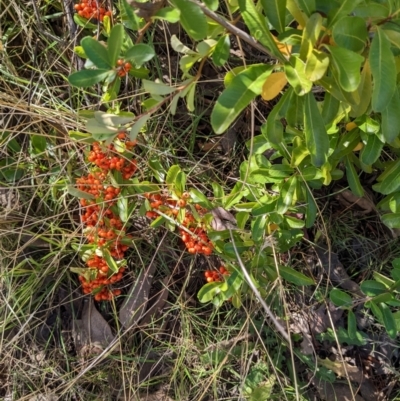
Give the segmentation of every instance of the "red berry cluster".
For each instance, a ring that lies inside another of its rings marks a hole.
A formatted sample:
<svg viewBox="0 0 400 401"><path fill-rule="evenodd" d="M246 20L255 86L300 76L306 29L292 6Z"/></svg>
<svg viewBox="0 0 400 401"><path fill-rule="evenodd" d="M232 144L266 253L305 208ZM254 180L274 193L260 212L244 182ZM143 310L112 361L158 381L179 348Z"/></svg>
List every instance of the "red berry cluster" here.
<svg viewBox="0 0 400 401"><path fill-rule="evenodd" d="M92 147L92 151L89 153L88 158L89 161L97 166L104 172L111 170L116 170L121 172L124 179L130 179L137 169L136 160L128 160L120 156L119 157L115 151L114 144L110 144L107 148L107 150L103 150L99 143L94 143ZM124 142L125 148L129 151L136 145L136 141L128 141L128 140ZM126 133L121 133L117 136L120 141L126 139Z"/></svg>
<svg viewBox="0 0 400 401"><path fill-rule="evenodd" d="M208 283L213 282L219 282L223 281L223 277L225 276L229 276L230 274L230 272L223 266L222 265L219 269L219 271L212 270L208 270L205 272L205 276L206 280Z"/></svg>
<svg viewBox="0 0 400 401"><path fill-rule="evenodd" d="M80 2L74 5L74 9L77 11L78 15L89 20L93 18L98 20L103 21L105 16L111 16L111 11L107 10L103 7L102 8L97 0L80 0Z"/></svg>
<svg viewBox="0 0 400 401"><path fill-rule="evenodd" d="M130 70L132 67L131 63L125 61L121 59L120 58L117 62L117 74L119 77L123 77L128 74Z"/></svg>
<svg viewBox="0 0 400 401"><path fill-rule="evenodd" d="M99 143L94 143L87 159L96 166L91 173L76 180L78 189L94 196L95 200L80 199L80 203L82 207L81 220L85 228L85 234L89 243L95 244L100 251L109 252L112 257L118 260L123 259L128 246L123 244L121 240L129 238L125 233L121 219L112 209L120 193L120 189L107 182L108 173L114 171L120 171L125 179L130 178L136 170L136 163L133 159L129 161L117 155L113 143L104 149ZM93 280L87 280L84 276L79 277L85 294L94 293L95 301L110 300L114 296L120 295L121 291L117 289L111 290L108 286L121 280L125 269L121 266L117 272L111 272L105 258L94 254L86 262L87 267L96 271ZM135 143L126 141L125 145L126 149L131 150ZM126 134L122 133L118 135L118 140L126 140Z"/></svg>
<svg viewBox="0 0 400 401"><path fill-rule="evenodd" d="M194 254L198 254L211 255L213 247L202 224L196 221L192 213L186 210L185 215L181 225L187 229L180 228L181 237L189 253ZM186 191L179 200L173 200L164 195L146 193L145 196L150 202L151 210L147 211L146 216L152 219L156 218L160 215L154 210L159 210L165 214L173 218L177 216L179 212L179 209L184 208L187 206L190 195ZM195 207L199 214L203 214L208 211L195 203Z"/></svg>

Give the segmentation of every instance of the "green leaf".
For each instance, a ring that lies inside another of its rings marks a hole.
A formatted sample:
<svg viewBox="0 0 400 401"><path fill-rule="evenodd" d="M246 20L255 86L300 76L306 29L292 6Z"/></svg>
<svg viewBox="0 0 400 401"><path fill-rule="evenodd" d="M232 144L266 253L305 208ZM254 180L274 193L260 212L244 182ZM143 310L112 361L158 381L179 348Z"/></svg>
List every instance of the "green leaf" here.
<svg viewBox="0 0 400 401"><path fill-rule="evenodd" d="M364 57L350 50L340 47L326 46L329 50L332 57L332 62L335 70L338 75L339 84L343 90L347 92L351 92L355 91L358 87L361 81L361 77L360 70L362 64L364 60Z"/></svg>
<svg viewBox="0 0 400 401"><path fill-rule="evenodd" d="M86 124L86 128L91 134L95 135L102 134L110 136L115 135L117 134L118 130L118 128L110 126L105 125L104 123L94 118L93 119L89 119Z"/></svg>
<svg viewBox="0 0 400 401"><path fill-rule="evenodd" d="M254 221L252 228L252 237L255 242L260 242L258 241L264 240L263 239L265 235L266 223L268 216L269 215L263 214L265 215L258 216Z"/></svg>
<svg viewBox="0 0 400 401"><path fill-rule="evenodd" d="M352 306L353 301L351 296L345 292L339 289L335 288L330 291L329 297L332 302L332 303L339 307L343 307L348 308Z"/></svg>
<svg viewBox="0 0 400 401"><path fill-rule="evenodd" d="M390 214L385 214L381 216L381 219L384 224L388 227L394 229L399 229L400 227L400 213L388 213Z"/></svg>
<svg viewBox="0 0 400 401"><path fill-rule="evenodd" d="M126 223L127 222L129 217L128 210L128 200L126 197L120 196L119 196L117 201L118 215L122 222Z"/></svg>
<svg viewBox="0 0 400 401"><path fill-rule="evenodd" d="M287 105L286 119L289 125L293 127L304 126L304 96L298 96L293 90L290 97L288 107Z"/></svg>
<svg viewBox="0 0 400 401"><path fill-rule="evenodd" d="M369 106L371 101L372 89L372 82L371 71L369 61L367 59L361 73L361 81L359 86L357 90L359 97L360 101L356 104L351 104L351 111L350 115L353 117L359 117L363 115L367 110Z"/></svg>
<svg viewBox="0 0 400 401"><path fill-rule="evenodd" d="M396 191L400 188L400 158L394 162L389 165L389 166L377 179L379 183L373 187L375 190L383 194L387 195Z"/></svg>
<svg viewBox="0 0 400 401"><path fill-rule="evenodd" d="M204 0L204 2L209 9L213 11L215 11L217 10L219 5L219 1L217 0Z"/></svg>
<svg viewBox="0 0 400 401"><path fill-rule="evenodd" d="M68 78L69 83L74 86L83 88L84 87L88 87L93 85L105 79L109 76L112 71L103 69L99 69L95 70L83 70L73 73Z"/></svg>
<svg viewBox="0 0 400 401"><path fill-rule="evenodd" d="M204 285L200 290L197 295L198 298L201 303L206 303L212 300L215 296L221 292L221 286L225 283L217 282L212 282Z"/></svg>
<svg viewBox="0 0 400 401"><path fill-rule="evenodd" d="M73 186L68 186L67 188L67 192L71 195L75 197L84 199L89 200L95 199L95 196L84 191L82 191Z"/></svg>
<svg viewBox="0 0 400 401"><path fill-rule="evenodd" d="M352 162L349 157L350 156L346 156L344 160L345 162L346 174L349 185L350 188L354 195L361 197L364 195L364 190L360 182L359 177Z"/></svg>
<svg viewBox="0 0 400 401"><path fill-rule="evenodd" d="M270 23L274 28L274 29L280 33L284 32L286 24L285 22L286 12L286 0L261 0L261 2L264 12L268 19Z"/></svg>
<svg viewBox="0 0 400 401"><path fill-rule="evenodd" d="M309 228L313 226L315 222L317 215L318 210L317 205L315 201L315 199L311 191L307 186L306 188L307 201L306 212L306 217L305 224L306 228Z"/></svg>
<svg viewBox="0 0 400 401"><path fill-rule="evenodd" d="M315 284L313 279L299 272L288 266L279 266L279 272L282 277L287 281L296 285L302 286L311 285Z"/></svg>
<svg viewBox="0 0 400 401"><path fill-rule="evenodd" d="M174 185L175 185L176 178L179 173L180 173L181 169L179 165L174 165L170 167L167 173L166 180L166 184L170 187L169 190L172 191L171 187Z"/></svg>
<svg viewBox="0 0 400 401"><path fill-rule="evenodd" d="M377 26L374 38L373 38L370 50L369 57L370 65L373 78L372 105L372 109L377 112L381 112L386 109L396 89L396 66L395 59L390 47L391 47L390 42L383 30Z"/></svg>
<svg viewBox="0 0 400 401"><path fill-rule="evenodd" d="M106 261L107 265L113 274L118 273L119 269L119 267L114 259L111 255L109 250L103 247L102 250L103 256Z"/></svg>
<svg viewBox="0 0 400 401"><path fill-rule="evenodd" d="M164 20L170 23L174 23L179 22L180 18L180 12L178 9L171 7L164 7L159 10L156 13L153 17L155 19L159 19Z"/></svg>
<svg viewBox="0 0 400 401"><path fill-rule="evenodd" d="M149 92L152 95L167 95L172 93L176 91L176 88L167 85L162 83L150 81L148 80L142 80L143 86L145 91Z"/></svg>
<svg viewBox="0 0 400 401"><path fill-rule="evenodd" d="M363 293L368 296L372 297L383 293L387 291L387 289L385 285L381 283L374 280L366 280L361 283L360 288Z"/></svg>
<svg viewBox="0 0 400 401"><path fill-rule="evenodd" d="M124 29L123 25L119 24L116 24L112 29L107 44L109 59L111 66L116 66L117 61L120 54L124 37Z"/></svg>
<svg viewBox="0 0 400 401"><path fill-rule="evenodd" d="M319 111L317 103L312 93L308 93L305 97L305 125L304 129L305 131L306 145L311 155L311 161L314 166L321 167L326 161L329 149L329 138L321 115Z"/></svg>
<svg viewBox="0 0 400 401"><path fill-rule="evenodd" d="M141 131L143 127L144 127L151 116L150 114L145 114L136 121L133 125L130 131L129 136L130 140L133 141L137 138L138 135Z"/></svg>
<svg viewBox="0 0 400 401"><path fill-rule="evenodd" d="M36 153L41 153L45 151L46 149L46 143L47 145L46 137L42 135L32 135L31 140L32 147L33 147Z"/></svg>
<svg viewBox="0 0 400 401"><path fill-rule="evenodd" d="M174 0L174 3L181 13L180 18L180 22L182 26L187 33L191 37L195 40L200 40L204 39L207 35L207 21L205 16L203 12L199 6L195 4L190 1L184 0Z"/></svg>
<svg viewBox="0 0 400 401"><path fill-rule="evenodd" d="M231 83L222 93L219 97L213 109L211 116L211 124L216 134L220 134L226 131L238 116L243 109L257 96L261 94L263 84L265 80L270 74L273 67L265 64L256 64L249 67L234 77Z"/></svg>
<svg viewBox="0 0 400 401"><path fill-rule="evenodd" d="M186 175L184 172L180 171L179 171L175 179L175 192L180 198L185 191L186 189Z"/></svg>
<svg viewBox="0 0 400 401"><path fill-rule="evenodd" d="M355 339L356 338L357 330L357 324L355 315L353 311L349 309L348 314L348 332L349 336L351 339Z"/></svg>
<svg viewBox="0 0 400 401"><path fill-rule="evenodd" d="M393 142L398 136L400 132L400 99L398 87L394 93L386 108L382 112L382 132L383 136L388 143Z"/></svg>
<svg viewBox="0 0 400 401"><path fill-rule="evenodd" d="M305 71L305 63L299 58L295 56L291 56L288 63L285 63L284 67L287 79L290 84L293 88L297 95L302 96L311 91L312 86L312 82L307 78Z"/></svg>
<svg viewBox="0 0 400 401"><path fill-rule="evenodd" d="M111 114L99 111L95 111L94 116L95 120L102 124L106 126L115 127L119 127L120 125L124 125L129 123L133 121L135 117L133 113L126 115L121 115Z"/></svg>
<svg viewBox="0 0 400 401"><path fill-rule="evenodd" d="M132 6L128 4L127 0L122 0L122 6L121 8L122 14L125 14L128 21L126 23L125 19L124 22L130 30L131 29L137 32L140 28L139 22L139 18L134 12Z"/></svg>
<svg viewBox="0 0 400 401"><path fill-rule="evenodd" d="M296 0L296 2L301 10L309 17L316 11L316 1L314 0ZM305 26L304 24L301 26ZM298 21L299 23L301 22L299 21Z"/></svg>
<svg viewBox="0 0 400 401"><path fill-rule="evenodd" d="M212 182L212 185L214 197L218 202L222 202L225 195L223 187L218 183L216 182Z"/></svg>
<svg viewBox="0 0 400 401"><path fill-rule="evenodd" d="M229 35L224 35L219 38L212 55L212 59L214 64L219 67L223 66L227 61L229 57L230 53L230 40Z"/></svg>
<svg viewBox="0 0 400 401"><path fill-rule="evenodd" d="M100 69L110 69L114 67L110 60L109 53L104 45L103 45L98 41L90 37L86 37L81 40L81 44L84 50L86 55L95 66Z"/></svg>
<svg viewBox="0 0 400 401"><path fill-rule="evenodd" d="M284 214L293 203L293 200L297 185L297 176L293 175L295 176L290 177L283 185L280 191L280 195L277 202L276 207L276 211L280 214Z"/></svg>
<svg viewBox="0 0 400 401"><path fill-rule="evenodd" d="M329 11L328 17L328 21L329 25L327 26L332 26L343 16L350 14L356 7L361 1L362 0L342 0L339 2L337 2L338 6L334 7L330 13Z"/></svg>
<svg viewBox="0 0 400 401"><path fill-rule="evenodd" d="M319 37L322 25L322 20L323 20L322 16L318 13L313 13L310 17L303 31L302 40L300 48L300 59L304 62L306 62L314 47Z"/></svg>
<svg viewBox="0 0 400 401"><path fill-rule="evenodd" d="M334 26L332 32L335 43L340 47L356 52L361 52L364 48L368 37L368 33L365 20L363 18L352 16L346 16L337 21L337 22Z"/></svg>
<svg viewBox="0 0 400 401"><path fill-rule="evenodd" d="M267 26L265 18L263 16L256 8L253 0L238 0L239 7L241 12L241 15L245 23L249 29L252 36L257 40L264 46L271 51L271 52L277 59L283 63L287 61L279 50L275 41Z"/></svg>
<svg viewBox="0 0 400 401"><path fill-rule="evenodd" d="M84 133L77 131L69 131L68 133L69 135L73 140L82 143L91 144L96 141L95 140L90 134Z"/></svg>
<svg viewBox="0 0 400 401"><path fill-rule="evenodd" d="M397 335L397 329L396 322L390 309L385 303L381 303L380 302L379 307L382 313L383 322L386 330L390 338L395 339Z"/></svg>
<svg viewBox="0 0 400 401"><path fill-rule="evenodd" d="M310 81L314 82L320 79L324 76L329 65L330 60L328 55L324 53L317 50L313 49L309 55L306 62L305 69L305 75Z"/></svg>
<svg viewBox="0 0 400 401"><path fill-rule="evenodd" d="M135 45L129 49L127 51L125 55L125 59L133 62L136 66L136 67L140 67L145 63L153 58L155 55L154 49L150 46L146 44L141 43Z"/></svg>
<svg viewBox="0 0 400 401"><path fill-rule="evenodd" d="M326 92L324 96L323 108L322 109L321 115L323 119L325 126L326 126L332 123L336 117L339 111L340 103L340 102L337 98L333 96L328 92Z"/></svg>
<svg viewBox="0 0 400 401"><path fill-rule="evenodd" d="M191 189L190 191L191 199L192 199L194 203L198 203L201 206L207 209L212 209L212 204L208 199L203 193L196 189Z"/></svg>
<svg viewBox="0 0 400 401"><path fill-rule="evenodd" d="M366 135L367 139L362 149L360 154L360 158L361 162L367 165L371 165L376 162L380 155L384 145L381 141L377 135L371 134L373 135Z"/></svg>

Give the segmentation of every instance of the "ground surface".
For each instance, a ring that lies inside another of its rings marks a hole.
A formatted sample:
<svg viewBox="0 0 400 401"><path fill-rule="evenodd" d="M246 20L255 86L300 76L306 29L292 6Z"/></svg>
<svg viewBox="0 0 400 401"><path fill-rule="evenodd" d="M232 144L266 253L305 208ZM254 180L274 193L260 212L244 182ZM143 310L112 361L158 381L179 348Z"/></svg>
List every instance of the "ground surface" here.
<svg viewBox="0 0 400 401"><path fill-rule="evenodd" d="M81 145L71 140L67 131L82 129L82 122L75 113L79 109L98 110L100 101L92 93L84 94L71 88L66 79L70 73L82 67L82 62L72 51L85 33L73 23L71 3L1 1L0 84L1 137L0 148L0 325L0 399L9 400L235 400L249 398L253 400L347 400L359 390L356 400L400 400L399 372L399 341L391 340L362 307L355 311L358 325L368 340L364 343L346 337L347 313L324 301L329 285L340 286L345 280L356 292L360 282L374 271L386 272L392 260L400 256L398 235L383 226L373 206L378 200L361 202L345 192L346 184L339 182L315 195L322 212L314 228L305 232L305 239L292 250L278 257L283 261L314 277L319 284L311 289L282 284L268 288L270 305L285 311L293 340L291 347L285 347L254 298L249 297L239 310L228 303L217 309L198 301L197 294L204 282L204 271L219 265L219 259L188 255L177 236L162 229L150 229L146 219L133 222L131 233L135 240L128 254L129 272L121 285L123 295L114 302L95 304L89 296L83 296L76 276L69 268L83 266L75 247L83 240L78 201L65 191L65 182L73 182L88 170ZM239 165L247 156L246 143L260 128L271 106L257 101L227 133L220 137L213 136L209 121L212 104L222 87L220 71L206 64L198 91L195 113L188 113L183 103L174 117L163 111L151 121L138 146L139 180L151 177L148 160L158 159L169 165L178 163L186 170L190 184L207 193L207 186L213 180L230 189L238 175ZM185 37L176 26L159 25L147 33L156 47L158 58L153 68L157 77L165 81L178 75L178 60L167 44L172 33ZM121 326L125 299L146 269L154 270L149 302L136 296L135 306L142 305L148 310L136 324ZM128 81L122 95L124 108L135 112L138 105L139 82ZM231 68L243 62L266 61L244 47ZM46 143L44 152L35 152L42 140ZM330 240L316 243L321 232ZM329 263L336 268L336 276L329 270Z"/></svg>

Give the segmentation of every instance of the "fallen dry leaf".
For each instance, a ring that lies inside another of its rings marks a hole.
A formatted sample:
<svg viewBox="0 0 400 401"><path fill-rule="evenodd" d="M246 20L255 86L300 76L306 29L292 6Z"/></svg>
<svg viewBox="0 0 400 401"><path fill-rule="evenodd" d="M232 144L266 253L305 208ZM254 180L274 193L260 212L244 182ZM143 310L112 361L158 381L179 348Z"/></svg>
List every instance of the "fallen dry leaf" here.
<svg viewBox="0 0 400 401"><path fill-rule="evenodd" d="M317 379L313 379L312 382L317 389L319 393L320 398L325 401L365 401L364 398L357 394L356 388L351 391L348 384L340 383L332 383L325 381L318 381ZM353 398L353 393L355 395Z"/></svg>
<svg viewBox="0 0 400 401"><path fill-rule="evenodd" d="M156 267L155 263L151 263L147 269L141 271L136 281L132 286L128 294L126 299L121 307L119 314L119 319L123 327L127 328L138 323L141 319L147 307L149 294L153 279L153 275Z"/></svg>
<svg viewBox="0 0 400 401"><path fill-rule="evenodd" d="M90 298L85 302L82 314L82 323L83 327L87 334L89 342L100 345L101 347L105 348L111 343L114 338L112 331L108 323L98 311L95 306L92 298Z"/></svg>
<svg viewBox="0 0 400 401"><path fill-rule="evenodd" d="M319 246L313 246L316 252L323 268L332 282L338 284L342 288L348 291L354 295L357 295L361 297L365 297L366 296L362 293L358 284L352 280L350 278L342 264L338 259L338 257L335 253L329 252L325 246L317 245Z"/></svg>
<svg viewBox="0 0 400 401"><path fill-rule="evenodd" d="M349 190L346 189L338 193L336 197L339 201L347 207L351 206L356 205L362 209L362 214L366 214L376 210L374 202L366 195L359 197L355 195Z"/></svg>
<svg viewBox="0 0 400 401"><path fill-rule="evenodd" d="M221 207L216 207L218 208L214 208L211 212L213 216L213 219L211 223L212 228L216 231L222 231L235 228L237 223L235 218L232 214Z"/></svg>

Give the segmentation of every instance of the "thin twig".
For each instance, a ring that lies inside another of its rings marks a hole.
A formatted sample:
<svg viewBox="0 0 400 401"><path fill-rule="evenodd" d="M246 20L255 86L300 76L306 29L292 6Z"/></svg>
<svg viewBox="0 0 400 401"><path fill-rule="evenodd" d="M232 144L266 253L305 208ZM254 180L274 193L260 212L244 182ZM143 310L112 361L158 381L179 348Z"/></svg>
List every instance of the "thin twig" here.
<svg viewBox="0 0 400 401"><path fill-rule="evenodd" d="M236 246L232 231L230 228L228 228L236 257L239 264L246 280L249 286L258 300L260 302L266 313L273 323L276 328L286 341L290 344L290 338L288 334L285 329L275 316L271 310L261 296L258 290L255 286L248 272L241 259Z"/></svg>
<svg viewBox="0 0 400 401"><path fill-rule="evenodd" d="M254 48L274 59L277 58L271 54L266 48L256 41L252 36L241 30L234 25L224 19L209 9L204 4L194 0L188 0L191 2L199 6L206 16L213 20L222 26L228 31L241 39L250 45Z"/></svg>

